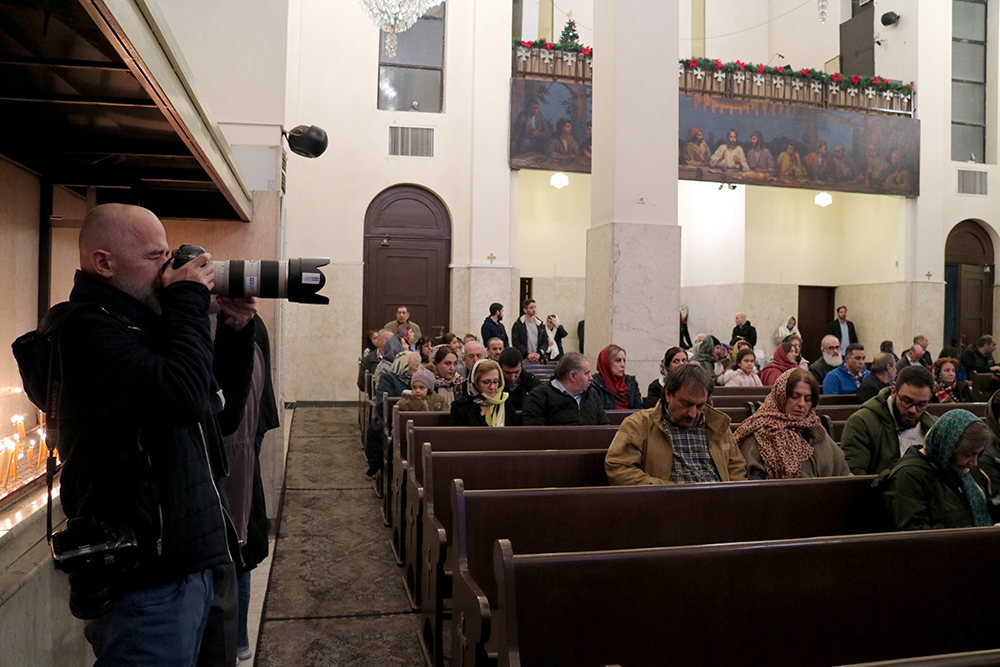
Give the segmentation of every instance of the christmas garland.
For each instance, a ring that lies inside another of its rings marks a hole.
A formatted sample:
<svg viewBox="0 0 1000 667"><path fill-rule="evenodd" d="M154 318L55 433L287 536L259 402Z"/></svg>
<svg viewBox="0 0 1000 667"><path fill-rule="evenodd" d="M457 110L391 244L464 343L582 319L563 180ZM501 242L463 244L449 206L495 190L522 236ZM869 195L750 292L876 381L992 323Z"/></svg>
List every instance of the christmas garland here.
<svg viewBox="0 0 1000 667"><path fill-rule="evenodd" d="M708 72L722 71L728 73L743 72L749 75L762 74L791 77L806 80L815 80L843 90L871 88L879 93L889 91L908 97L912 96L914 88L912 83L890 82L887 78L876 76L848 76L837 73L831 74L811 68L795 70L788 66L771 67L764 64L744 63L739 60L727 63L707 58L680 59L679 63L687 70L702 70Z"/></svg>
<svg viewBox="0 0 1000 667"><path fill-rule="evenodd" d="M541 49L549 51L555 51L580 54L584 56L592 56L593 52L593 48L586 46L547 42L543 39L532 41L514 40L513 45L517 47L532 48Z"/></svg>

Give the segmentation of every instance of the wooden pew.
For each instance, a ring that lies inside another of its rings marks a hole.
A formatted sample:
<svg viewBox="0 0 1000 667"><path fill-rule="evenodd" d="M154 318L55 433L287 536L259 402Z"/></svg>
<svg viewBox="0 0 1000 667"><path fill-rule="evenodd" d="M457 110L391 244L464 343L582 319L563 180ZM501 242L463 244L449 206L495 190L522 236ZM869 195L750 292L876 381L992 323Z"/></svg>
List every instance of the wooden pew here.
<svg viewBox="0 0 1000 667"><path fill-rule="evenodd" d="M497 591L493 574L493 546L497 539L508 538L520 554L673 546L743 541L756 541L878 532L884 511L881 493L871 488L872 476L723 484L515 490L466 490L461 479L452 484L453 525L445 570L453 572L452 664L487 665L495 658Z"/></svg>
<svg viewBox="0 0 1000 667"><path fill-rule="evenodd" d="M759 397L761 401L770 391L771 387L767 386L757 387L732 387L716 386L713 390L712 397L721 396L744 396Z"/></svg>
<svg viewBox="0 0 1000 667"><path fill-rule="evenodd" d="M857 403L846 405L819 405L816 409L817 415L828 415L832 421L842 421L848 419L860 407Z"/></svg>
<svg viewBox="0 0 1000 667"><path fill-rule="evenodd" d="M657 664L700 665L806 667L1000 648L1000 606L988 591L1000 590L1000 571L993 558L980 557L1000 551L1000 529L990 527L793 540L575 553L516 555L507 539L497 542L494 559L503 632L499 642L499 665L513 667L544 665L652 665Z"/></svg>
<svg viewBox="0 0 1000 667"><path fill-rule="evenodd" d="M406 486L405 482L408 468L406 457L407 448L405 437L416 426L447 426L450 422L450 412L445 411L435 412L401 412L394 408L393 419L394 427L390 458L391 478L388 497L386 501L392 530L391 545L394 557L398 565L403 566L405 555L405 502Z"/></svg>
<svg viewBox="0 0 1000 667"><path fill-rule="evenodd" d="M995 381L995 376L990 373L983 373L971 372L969 380L970 382L970 388L976 401L980 401L984 402L989 400L993 392L989 390L989 385Z"/></svg>
<svg viewBox="0 0 1000 667"><path fill-rule="evenodd" d="M403 560L405 567L405 579L414 609L422 608L424 597L421 584L421 566L426 494L425 489L424 456L417 456L418 451L423 452L425 444L429 443L434 452L479 452L513 450L522 451L555 450L598 450L604 455L618 429L614 426L588 426L544 427L508 427L498 428L476 427L414 427L413 433L407 435L408 455L403 533L405 541ZM444 495L447 499L448 487L446 482Z"/></svg>
<svg viewBox="0 0 1000 667"><path fill-rule="evenodd" d="M856 395L844 394L829 394L831 395L821 394L819 398L819 406L838 405L858 405Z"/></svg>
<svg viewBox="0 0 1000 667"><path fill-rule="evenodd" d="M754 401L750 398L756 399L756 397L744 396L734 395L736 396L717 396L713 393L709 402L714 408L738 408L750 406Z"/></svg>
<svg viewBox="0 0 1000 667"><path fill-rule="evenodd" d="M474 489L601 486L608 486L604 465L605 450L599 449L583 449L524 451L453 452L432 451L428 442L424 447L426 474L426 523L432 536L421 554L422 569L415 574L428 588L424 593L426 604L423 610L420 637L422 647L430 665L442 665L441 643L444 617L443 600L451 597L451 580L439 577L445 554L438 553L447 536L444 526L451 525L450 502L452 479L463 479L465 487ZM440 522L443 517L448 524Z"/></svg>
<svg viewBox="0 0 1000 667"><path fill-rule="evenodd" d="M606 410L605 413L611 425L620 426L624 419L637 411L637 410L616 410Z"/></svg>
<svg viewBox="0 0 1000 667"><path fill-rule="evenodd" d="M962 409L970 411L977 416L982 418L986 416L987 406L988 404L984 402L977 402L975 403L950 403L932 404L928 405L927 412L936 416L940 416L946 412L953 409Z"/></svg>

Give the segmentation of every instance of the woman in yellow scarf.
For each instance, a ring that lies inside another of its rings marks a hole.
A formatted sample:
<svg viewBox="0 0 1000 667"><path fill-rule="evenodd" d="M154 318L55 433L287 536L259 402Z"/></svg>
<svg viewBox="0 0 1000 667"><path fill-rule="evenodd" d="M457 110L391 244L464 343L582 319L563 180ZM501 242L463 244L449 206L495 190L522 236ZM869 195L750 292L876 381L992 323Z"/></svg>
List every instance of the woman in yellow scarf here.
<svg viewBox="0 0 1000 667"><path fill-rule="evenodd" d="M483 426L500 427L515 424L516 415L512 405L507 401L509 394L504 391L504 378L498 363L489 359L481 359L473 366L467 386L468 394L452 402L450 421L452 426Z"/></svg>

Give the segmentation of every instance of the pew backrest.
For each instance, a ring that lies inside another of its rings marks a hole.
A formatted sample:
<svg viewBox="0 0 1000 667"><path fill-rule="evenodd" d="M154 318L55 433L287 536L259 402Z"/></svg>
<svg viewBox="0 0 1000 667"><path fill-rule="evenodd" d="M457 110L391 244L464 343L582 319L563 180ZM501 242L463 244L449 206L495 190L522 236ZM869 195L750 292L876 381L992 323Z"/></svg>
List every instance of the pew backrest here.
<svg viewBox="0 0 1000 667"><path fill-rule="evenodd" d="M984 402L977 402L975 403L933 403L928 405L927 412L936 416L940 416L949 410L958 409L968 410L980 418L985 418L988 404Z"/></svg>
<svg viewBox="0 0 1000 667"><path fill-rule="evenodd" d="M495 549L495 567L503 625L499 664L520 667L554 664L593 665L660 665L668 655L672 664L793 666L830 665L1000 647L1000 605L983 591L1000 591L1000 570L991 559L976 556L1000 551L1000 527L779 541L560 554L515 555L510 542L501 539Z"/></svg>

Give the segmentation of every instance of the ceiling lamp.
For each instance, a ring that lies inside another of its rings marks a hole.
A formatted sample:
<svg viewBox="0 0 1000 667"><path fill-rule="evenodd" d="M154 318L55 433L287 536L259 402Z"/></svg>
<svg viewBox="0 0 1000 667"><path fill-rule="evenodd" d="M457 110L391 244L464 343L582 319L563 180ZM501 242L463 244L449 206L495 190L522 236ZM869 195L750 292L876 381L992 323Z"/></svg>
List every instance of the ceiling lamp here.
<svg viewBox="0 0 1000 667"><path fill-rule="evenodd" d="M386 55L391 58L395 56L397 44L397 34L410 28L430 7L440 4L443 0L358 0L364 11L377 27L386 33L385 46Z"/></svg>
<svg viewBox="0 0 1000 667"><path fill-rule="evenodd" d="M559 172L552 175L550 179L550 184L557 189L561 189L565 187L569 184L569 180L567 175L563 173Z"/></svg>
<svg viewBox="0 0 1000 667"><path fill-rule="evenodd" d="M831 195L827 192L819 192L815 197L814 201L816 205L824 208L832 204L833 199Z"/></svg>

